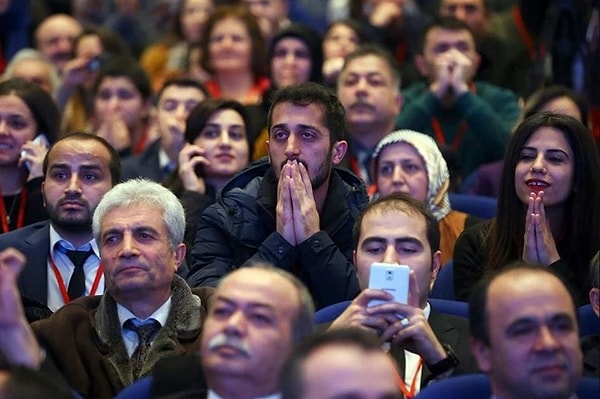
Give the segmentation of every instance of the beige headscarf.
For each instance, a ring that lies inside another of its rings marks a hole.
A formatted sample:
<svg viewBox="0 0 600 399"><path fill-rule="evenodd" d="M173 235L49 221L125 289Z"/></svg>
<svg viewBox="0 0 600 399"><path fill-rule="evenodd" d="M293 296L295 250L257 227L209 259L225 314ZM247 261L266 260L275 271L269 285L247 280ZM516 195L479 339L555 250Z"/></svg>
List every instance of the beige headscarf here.
<svg viewBox="0 0 600 399"><path fill-rule="evenodd" d="M377 174L377 166L381 152L386 146L401 142L405 142L413 146L423 159L428 177L428 188L425 203L438 221L447 215L451 210L448 194L448 190L450 183L448 167L446 162L435 141L428 135L418 132L410 130L398 130L389 134L378 143L371 156L372 158L371 164L372 174L376 182Z"/></svg>

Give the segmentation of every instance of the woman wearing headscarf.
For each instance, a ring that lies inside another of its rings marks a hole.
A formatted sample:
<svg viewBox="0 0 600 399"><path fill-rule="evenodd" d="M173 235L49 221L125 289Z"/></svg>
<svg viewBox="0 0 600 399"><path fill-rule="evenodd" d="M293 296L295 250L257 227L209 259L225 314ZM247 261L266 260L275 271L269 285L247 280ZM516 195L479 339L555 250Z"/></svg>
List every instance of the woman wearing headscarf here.
<svg viewBox="0 0 600 399"><path fill-rule="evenodd" d="M455 241L461 232L468 226L477 223L480 219L462 212L451 210L448 194L448 189L450 185L450 177L447 165L435 141L428 135L410 130L399 130L391 133L382 139L375 148L372 155L372 172L375 182L370 191L373 195L382 196L400 192L407 193L412 197L425 203L428 208L439 222L439 227L441 235L440 247L443 265L452 259Z"/></svg>

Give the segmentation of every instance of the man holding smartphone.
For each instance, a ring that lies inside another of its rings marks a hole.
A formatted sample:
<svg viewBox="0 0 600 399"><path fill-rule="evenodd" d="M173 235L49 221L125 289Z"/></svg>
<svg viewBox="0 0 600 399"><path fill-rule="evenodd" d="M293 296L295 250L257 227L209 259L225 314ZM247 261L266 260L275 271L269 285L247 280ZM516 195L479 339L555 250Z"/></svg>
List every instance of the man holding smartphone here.
<svg viewBox="0 0 600 399"><path fill-rule="evenodd" d="M366 207L357 221L354 231L354 259L361 292L329 328L337 328L354 326L373 331L377 334L387 350L404 372L405 396L412 397L429 382L456 374L475 372L476 367L468 345L468 323L464 318L435 313L427 301L431 286L441 266L439 246L440 235L437 222L423 204L404 194L393 194L374 201ZM410 269L408 285L409 291L407 303L394 302L392 294L382 290L368 288L371 265L376 262L407 265ZM387 301L381 304L369 306L372 300Z"/></svg>

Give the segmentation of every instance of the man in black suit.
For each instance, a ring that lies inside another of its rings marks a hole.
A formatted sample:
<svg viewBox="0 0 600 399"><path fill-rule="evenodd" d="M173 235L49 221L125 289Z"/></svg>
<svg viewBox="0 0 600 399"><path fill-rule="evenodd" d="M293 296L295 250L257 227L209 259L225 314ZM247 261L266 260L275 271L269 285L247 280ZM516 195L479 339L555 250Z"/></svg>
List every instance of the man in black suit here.
<svg viewBox="0 0 600 399"><path fill-rule="evenodd" d="M442 379L454 374L474 372L476 368L468 344L468 322L463 318L440 314L432 310L427 300L431 286L441 266L439 246L440 234L437 222L423 204L403 194L393 194L376 200L367 206L357 221L354 230L354 259L361 292L341 315L331 324L330 329L355 326L376 332L384 346L394 358L403 372L407 391L415 393L431 381ZM375 262L407 265L410 269L408 304L392 302L392 294L382 290L368 289L370 266ZM384 300L383 304L368 306L372 300Z"/></svg>
<svg viewBox="0 0 600 399"><path fill-rule="evenodd" d="M583 359L584 365L583 372L585 376L600 377L600 335L596 334L583 337L582 342ZM590 279L592 287L589 292L589 297L592 308L596 315L600 317L600 250L593 258L590 263Z"/></svg>
<svg viewBox="0 0 600 399"><path fill-rule="evenodd" d="M174 194L160 184L140 179L118 184L106 193L95 209L93 219L93 231L101 253L106 289L104 295L81 297L64 306L48 318L29 324L25 319L19 300L17 285L18 276L25 264L25 256L12 247L0 252L0 355L10 367L24 366L52 373L53 369L65 378L74 391L87 398L111 399L124 387L151 373L157 361L168 357L196 353L200 345L200 330L203 325L213 289L209 287L202 287L192 290L176 272L184 259L186 250L183 241L185 218L183 207Z"/></svg>
<svg viewBox="0 0 600 399"><path fill-rule="evenodd" d="M208 97L206 90L202 85L195 80L186 78L173 78L164 83L157 95L157 103L153 113L152 130L156 128L159 138L148 146L141 154L126 157L123 161L122 181L137 177L142 177L157 182L162 182L172 171L177 169L179 153L185 143L185 138L184 134L187 117L194 107Z"/></svg>
<svg viewBox="0 0 600 399"><path fill-rule="evenodd" d="M104 293L104 281L98 247L93 237L92 228L92 217L95 209L104 194L118 182L120 173L120 161L117 152L103 139L95 135L84 133L74 133L59 140L50 148L44 160L43 168L44 180L41 186L45 205L50 219L0 235L0 248L14 247L23 253L28 260L19 278L19 288L22 294L54 311L77 297L85 295L98 295ZM81 251L83 258L78 261L71 251Z"/></svg>

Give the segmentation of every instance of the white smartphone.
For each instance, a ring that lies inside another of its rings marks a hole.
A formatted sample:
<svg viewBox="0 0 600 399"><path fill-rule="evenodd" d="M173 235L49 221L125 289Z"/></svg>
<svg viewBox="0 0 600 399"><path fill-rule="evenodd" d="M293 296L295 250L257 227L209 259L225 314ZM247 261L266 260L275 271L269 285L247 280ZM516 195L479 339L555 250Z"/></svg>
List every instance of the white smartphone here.
<svg viewBox="0 0 600 399"><path fill-rule="evenodd" d="M32 141L37 144L44 144L47 150L49 147L49 142L47 138L44 133L39 133ZM28 170L31 168L30 162L25 162L25 165ZM21 157L25 156L27 155L26 151L23 150L21 153Z"/></svg>
<svg viewBox="0 0 600 399"><path fill-rule="evenodd" d="M376 262L370 266L369 283L369 288L383 290L391 293L394 297L393 301L405 304L408 302L410 268L406 265L392 264ZM371 300L368 306L372 306L387 302L380 300Z"/></svg>

